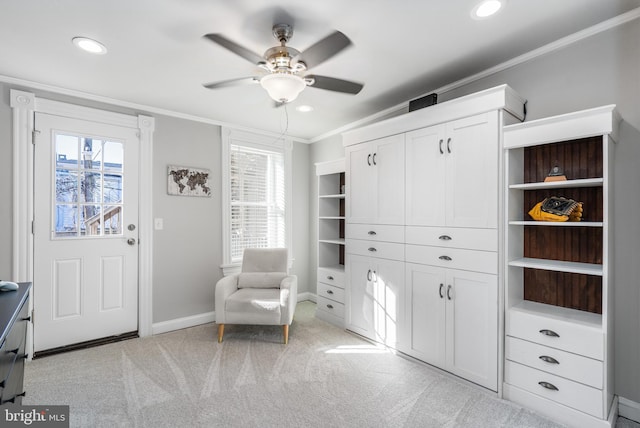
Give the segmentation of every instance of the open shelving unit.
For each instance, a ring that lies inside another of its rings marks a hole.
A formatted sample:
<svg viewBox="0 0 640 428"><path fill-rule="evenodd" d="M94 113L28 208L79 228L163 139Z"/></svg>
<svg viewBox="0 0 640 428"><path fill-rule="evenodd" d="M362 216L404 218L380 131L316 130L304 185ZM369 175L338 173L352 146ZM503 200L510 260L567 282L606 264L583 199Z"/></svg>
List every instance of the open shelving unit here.
<svg viewBox="0 0 640 428"><path fill-rule="evenodd" d="M570 425L610 427L615 401L613 394L613 300L612 296L613 274L611 267L612 245L612 230L611 163L620 119L612 105L505 127L504 133L505 165L505 248L505 396ZM535 204L551 196L566 197L583 203L583 216L581 222L558 222L536 221L527 214ZM602 369L600 374L593 374L595 380L577 378L565 370L570 363L546 358L552 354L598 364ZM568 180L544 182L553 166L560 166ZM524 353L524 348L536 350L540 355L531 356Z"/></svg>

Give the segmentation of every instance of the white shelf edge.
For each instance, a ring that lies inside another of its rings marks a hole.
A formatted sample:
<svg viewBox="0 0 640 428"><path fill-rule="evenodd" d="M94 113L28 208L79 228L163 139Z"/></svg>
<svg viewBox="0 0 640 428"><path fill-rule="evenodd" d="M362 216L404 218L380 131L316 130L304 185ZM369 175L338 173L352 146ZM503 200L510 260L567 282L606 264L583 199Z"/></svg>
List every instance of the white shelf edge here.
<svg viewBox="0 0 640 428"><path fill-rule="evenodd" d="M322 216L317 218L320 220L343 220L346 218L343 216Z"/></svg>
<svg viewBox="0 0 640 428"><path fill-rule="evenodd" d="M346 194L329 194L325 195L319 195L318 198L321 199L345 199Z"/></svg>
<svg viewBox="0 0 640 428"><path fill-rule="evenodd" d="M556 222L534 221L522 221L519 220L515 221L509 221L509 225L514 226L538 226L545 227L543 226L562 227L603 227L605 223L601 222Z"/></svg>
<svg viewBox="0 0 640 428"><path fill-rule="evenodd" d="M527 183L513 184L508 185L510 189L531 190L557 188L569 188L592 187L602 187L604 183L604 178L592 178L588 179L581 179L560 181Z"/></svg>
<svg viewBox="0 0 640 428"><path fill-rule="evenodd" d="M318 268L343 273L345 272L345 268L344 265L337 264L335 265L318 265Z"/></svg>
<svg viewBox="0 0 640 428"><path fill-rule="evenodd" d="M568 322L575 323L579 323L583 325L597 329L602 329L602 315L590 312L536 302L524 300L519 303L509 308L508 311L515 311L538 315Z"/></svg>
<svg viewBox="0 0 640 428"><path fill-rule="evenodd" d="M603 276L603 269L602 265L596 264L573 262L560 261L543 259L526 258L514 259L507 264L510 266L555 271L571 273L584 274L596 276Z"/></svg>
<svg viewBox="0 0 640 428"><path fill-rule="evenodd" d="M322 243L326 243L340 245L345 245L345 239L319 239L318 242Z"/></svg>

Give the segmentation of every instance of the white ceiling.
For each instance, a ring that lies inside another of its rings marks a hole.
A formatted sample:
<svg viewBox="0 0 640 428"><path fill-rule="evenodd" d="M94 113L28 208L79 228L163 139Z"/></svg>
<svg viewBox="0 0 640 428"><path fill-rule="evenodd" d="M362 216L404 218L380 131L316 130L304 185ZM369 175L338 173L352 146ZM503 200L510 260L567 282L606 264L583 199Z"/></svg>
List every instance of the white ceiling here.
<svg viewBox="0 0 640 428"><path fill-rule="evenodd" d="M119 104L170 112L277 133L284 131L295 137L311 139L479 72L640 6L640 0L509 0L505 8L491 19L475 20L469 16L475 0L235 0L0 0L0 80L68 93L83 93L92 98L117 100ZM281 21L294 25L294 36L288 45L302 51L335 30L342 31L354 44L313 69L312 73L365 83L364 90L354 96L309 87L286 108L274 108L266 92L258 85L207 90L201 84L257 74L257 66L203 38L206 33L219 33L259 54L278 44L271 34L272 25ZM75 35L93 38L107 45L108 54L94 56L80 51L70 42ZM315 111L301 114L293 108L302 104L312 105Z"/></svg>

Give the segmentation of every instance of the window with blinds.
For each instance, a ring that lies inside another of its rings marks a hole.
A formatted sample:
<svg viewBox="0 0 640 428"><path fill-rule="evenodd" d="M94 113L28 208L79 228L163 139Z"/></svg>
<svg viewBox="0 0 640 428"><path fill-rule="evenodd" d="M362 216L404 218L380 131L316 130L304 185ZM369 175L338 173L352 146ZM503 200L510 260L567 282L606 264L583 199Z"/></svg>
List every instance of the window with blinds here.
<svg viewBox="0 0 640 428"><path fill-rule="evenodd" d="M247 146L229 144L230 162L230 253L232 263L241 261L244 248L258 248L285 247L285 203L286 199L284 153L280 151L265 150Z"/></svg>

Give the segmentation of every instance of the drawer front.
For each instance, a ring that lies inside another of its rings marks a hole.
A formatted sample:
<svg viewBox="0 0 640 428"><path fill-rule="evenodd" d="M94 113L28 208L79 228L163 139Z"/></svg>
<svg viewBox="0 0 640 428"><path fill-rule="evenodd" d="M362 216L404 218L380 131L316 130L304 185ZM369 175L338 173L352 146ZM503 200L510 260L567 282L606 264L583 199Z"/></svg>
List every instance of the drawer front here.
<svg viewBox="0 0 640 428"><path fill-rule="evenodd" d="M347 239L356 239L372 241L379 241L403 243L405 235L405 227L396 225L383 225L361 224L357 224L347 223L345 233Z"/></svg>
<svg viewBox="0 0 640 428"><path fill-rule="evenodd" d="M530 342L507 336L505 346L505 355L507 359L536 369L572 380L599 389L603 389L603 380L604 370L603 363L600 361L570 353Z"/></svg>
<svg viewBox="0 0 640 428"><path fill-rule="evenodd" d="M404 253L405 245L397 243L368 241L353 239L347 239L346 244L346 253L387 259L398 260L404 260Z"/></svg>
<svg viewBox="0 0 640 428"><path fill-rule="evenodd" d="M443 267L487 273L492 274L497 274L498 266L498 257L496 252L492 252L451 248L446 248L430 246L410 245L406 245L406 261L413 263L424 264Z"/></svg>
<svg viewBox="0 0 640 428"><path fill-rule="evenodd" d="M344 304L335 302L335 301L326 298L322 296L317 296L317 310L319 310L330 313L339 318L344 318Z"/></svg>
<svg viewBox="0 0 640 428"><path fill-rule="evenodd" d="M515 310L509 310L507 317L506 334L515 337L598 360L603 360L604 352L604 337L602 331L598 329L566 321Z"/></svg>
<svg viewBox="0 0 640 428"><path fill-rule="evenodd" d="M498 229L451 228L441 227L432 227L406 226L406 244L423 245L477 250L486 251L498 251Z"/></svg>
<svg viewBox="0 0 640 428"><path fill-rule="evenodd" d="M338 303L344 303L344 289L332 286L324 283L318 282L317 285L317 295L334 301Z"/></svg>
<svg viewBox="0 0 640 428"><path fill-rule="evenodd" d="M603 391L519 364L508 360L505 365L505 381L510 384L535 394L596 417L602 419L603 417L604 398ZM554 386L557 389L549 389ZM545 383L549 388L543 386Z"/></svg>
<svg viewBox="0 0 640 428"><path fill-rule="evenodd" d="M332 285L337 287L344 288L345 284L345 276L344 272L340 272L335 270L322 268L318 268L317 273L317 281Z"/></svg>

